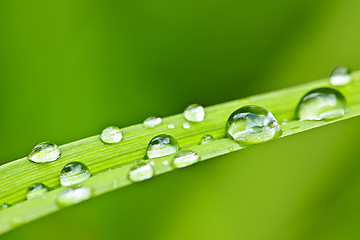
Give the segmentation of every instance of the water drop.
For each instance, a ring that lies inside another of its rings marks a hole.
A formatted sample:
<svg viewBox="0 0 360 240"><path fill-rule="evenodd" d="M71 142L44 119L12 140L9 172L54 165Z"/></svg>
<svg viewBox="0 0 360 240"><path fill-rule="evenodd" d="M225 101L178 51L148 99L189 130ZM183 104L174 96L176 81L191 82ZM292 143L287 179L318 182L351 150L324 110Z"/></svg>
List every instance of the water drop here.
<svg viewBox="0 0 360 240"><path fill-rule="evenodd" d="M87 166L82 163L78 162L71 162L64 166L64 167L61 172L60 177L60 181L62 186L68 186L76 184L81 182L87 179L91 176L90 172Z"/></svg>
<svg viewBox="0 0 360 240"><path fill-rule="evenodd" d="M162 134L153 138L149 143L147 149L147 156L150 158L156 158L166 156L174 153L178 151L179 147L179 145L175 138L169 135L163 134Z"/></svg>
<svg viewBox="0 0 360 240"><path fill-rule="evenodd" d="M84 201L90 198L91 196L91 189L87 187L83 186L82 187L72 188L67 189L63 191L58 195L57 200L57 204L64 207L73 205Z"/></svg>
<svg viewBox="0 0 360 240"><path fill-rule="evenodd" d="M11 207L11 204L6 203L2 203L0 206L0 210Z"/></svg>
<svg viewBox="0 0 360 240"><path fill-rule="evenodd" d="M348 68L338 66L334 68L330 74L330 75L329 79L331 84L335 86L342 86L348 84L352 80L350 72Z"/></svg>
<svg viewBox="0 0 360 240"><path fill-rule="evenodd" d="M177 152L174 157L172 161L172 166L175 168L180 168L188 166L193 164L199 161L200 159L199 155L196 155L198 154L194 152L189 150L182 150L178 152Z"/></svg>
<svg viewBox="0 0 360 240"><path fill-rule="evenodd" d="M60 151L59 147L55 144L50 142L42 142L35 146L29 154L27 158L29 160L36 163L52 162L56 160L60 157Z"/></svg>
<svg viewBox="0 0 360 240"><path fill-rule="evenodd" d="M110 126L106 128L101 132L100 138L104 143L109 144L113 144L118 143L123 139L123 135L121 129L115 126Z"/></svg>
<svg viewBox="0 0 360 240"><path fill-rule="evenodd" d="M148 128L152 128L160 124L161 124L162 120L161 118L152 116L152 117L147 118L144 122L144 124L143 122L144 127Z"/></svg>
<svg viewBox="0 0 360 240"><path fill-rule="evenodd" d="M183 128L185 129L189 129L191 127L189 123L188 122L184 122L186 123L183 123Z"/></svg>
<svg viewBox="0 0 360 240"><path fill-rule="evenodd" d="M151 178L154 174L153 168L152 167L150 163L146 163L145 161L140 161L142 162L135 163L132 167L129 172L129 179L133 182L137 182L145 180Z"/></svg>
<svg viewBox="0 0 360 240"><path fill-rule="evenodd" d="M36 184L32 184L28 189L26 195L27 199L30 200L41 196L47 192L50 191L50 188L45 185L41 183L34 183Z"/></svg>
<svg viewBox="0 0 360 240"><path fill-rule="evenodd" d="M297 107L296 113L298 119L303 120L325 120L332 119L340 117L344 115L347 109L347 104L344 96L338 91L334 89L330 88L320 88L311 91L304 95L300 101Z"/></svg>
<svg viewBox="0 0 360 240"><path fill-rule="evenodd" d="M170 129L174 129L176 127L172 124L169 124L168 127Z"/></svg>
<svg viewBox="0 0 360 240"><path fill-rule="evenodd" d="M208 134L207 134L205 135L204 135L201 137L200 144L204 144L214 141L214 139L212 135Z"/></svg>
<svg viewBox="0 0 360 240"><path fill-rule="evenodd" d="M205 114L204 108L200 105L196 104L191 104L185 109L184 114L185 119L191 122L200 122L204 120Z"/></svg>
<svg viewBox="0 0 360 240"><path fill-rule="evenodd" d="M271 112L264 108L259 106L246 106L238 109L231 114L227 121L226 128L226 133L230 136L243 147L264 142L280 137L282 134L282 130L281 130L277 121Z"/></svg>

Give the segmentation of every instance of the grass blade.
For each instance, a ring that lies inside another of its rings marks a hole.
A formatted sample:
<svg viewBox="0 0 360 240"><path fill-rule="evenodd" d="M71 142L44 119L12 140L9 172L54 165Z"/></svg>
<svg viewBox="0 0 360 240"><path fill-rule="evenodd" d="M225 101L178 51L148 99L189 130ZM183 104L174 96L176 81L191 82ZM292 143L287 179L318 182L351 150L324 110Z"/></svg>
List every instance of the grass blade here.
<svg viewBox="0 0 360 240"><path fill-rule="evenodd" d="M156 135L166 133L176 138L183 149L190 149L198 153L202 161L234 151L242 148L230 138L225 138L225 123L230 114L238 108L247 105L258 105L264 107L273 113L280 123L286 119L286 124L280 124L283 131L283 137L356 116L360 115L360 71L352 73L353 81L348 85L336 88L346 96L348 104L348 111L344 117L329 121L298 121L294 120L295 109L298 102L305 93L318 87L329 87L328 78L293 87L212 106L206 108L206 117L204 121L199 123L191 123L190 129L184 129L182 126L185 121L182 114L178 114L163 119L162 124L148 130L141 124L123 128L124 139L121 143L113 145L105 145L100 141L99 136L94 136L61 146L60 147L62 155L60 159L54 162L45 164L35 164L24 158L0 166L0 203L9 203L15 206L0 211L0 234L16 227L61 209L56 202L58 194L66 188L60 186L59 177L61 169L69 162L78 161L87 165L94 176L81 184L92 189L92 196L96 196L128 185L132 183L128 178L128 173L133 163L143 158L148 142ZM54 189L41 197L30 200L25 200L27 189L31 184L41 182ZM163 162L172 160L172 155L160 158L154 159L154 170L157 175L174 170ZM217 140L200 146L199 141L204 134L210 134ZM175 128L169 129L168 124L173 124Z"/></svg>

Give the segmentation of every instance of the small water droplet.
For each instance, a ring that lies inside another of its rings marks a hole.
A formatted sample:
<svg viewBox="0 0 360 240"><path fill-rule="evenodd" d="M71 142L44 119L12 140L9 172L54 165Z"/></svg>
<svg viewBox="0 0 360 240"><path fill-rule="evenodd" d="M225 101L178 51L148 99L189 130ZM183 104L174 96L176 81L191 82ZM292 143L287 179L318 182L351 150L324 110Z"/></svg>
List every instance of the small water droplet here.
<svg viewBox="0 0 360 240"><path fill-rule="evenodd" d="M191 122L199 122L203 121L205 117L205 113L204 109L201 105L197 104L191 104L185 109L184 114L185 119Z"/></svg>
<svg viewBox="0 0 360 240"><path fill-rule="evenodd" d="M81 182L87 179L91 176L90 172L87 166L82 163L78 162L71 162L64 166L64 167L61 172L60 177L60 181L62 186L68 186L76 184Z"/></svg>
<svg viewBox="0 0 360 240"><path fill-rule="evenodd" d="M0 206L0 210L11 207L13 205L6 203L2 203Z"/></svg>
<svg viewBox="0 0 360 240"><path fill-rule="evenodd" d="M301 120L325 120L332 119L340 117L344 115L347 109L347 104L344 96L340 92L335 89L329 88L320 88L311 91L304 95L304 96L300 101L297 107L296 114L297 112L297 118Z"/></svg>
<svg viewBox="0 0 360 240"><path fill-rule="evenodd" d="M188 150L182 150L178 152L177 152L174 157L172 161L172 167L176 168L180 168L188 166L193 164L199 161L200 159L199 155L196 152Z"/></svg>
<svg viewBox="0 0 360 240"><path fill-rule="evenodd" d="M113 144L118 143L123 139L123 135L121 129L115 126L110 126L106 128L101 132L100 138L104 143L109 144Z"/></svg>
<svg viewBox="0 0 360 240"><path fill-rule="evenodd" d="M143 122L144 127L148 128L152 128L160 124L161 124L162 120L161 118L152 116L152 117L147 118L144 122L144 124Z"/></svg>
<svg viewBox="0 0 360 240"><path fill-rule="evenodd" d="M234 151L234 148L233 147L229 147L228 149L230 152Z"/></svg>
<svg viewBox="0 0 360 240"><path fill-rule="evenodd" d="M134 164L130 170L128 175L130 180L133 182L137 182L152 178L154 174L154 173L153 169L150 163L148 163L145 161L141 161L139 162Z"/></svg>
<svg viewBox="0 0 360 240"><path fill-rule="evenodd" d="M264 108L259 106L246 106L240 108L233 112L227 120L226 129L227 134L231 137L243 147L264 142L280 137L282 134L282 130L281 130L277 121L271 112Z"/></svg>
<svg viewBox="0 0 360 240"><path fill-rule="evenodd" d="M189 129L191 127L189 123L188 122L184 122L186 123L183 123L183 128L185 129Z"/></svg>
<svg viewBox="0 0 360 240"><path fill-rule="evenodd" d="M50 142L42 142L35 146L29 154L27 158L29 160L36 163L52 162L56 160L60 157L60 151L59 147L55 144Z"/></svg>
<svg viewBox="0 0 360 240"><path fill-rule="evenodd" d="M47 192L51 189L44 184L40 183L34 183L36 184L32 184L28 189L26 195L27 199L30 200L41 196Z"/></svg>
<svg viewBox="0 0 360 240"><path fill-rule="evenodd" d="M200 144L206 144L210 142L214 141L214 139L212 135L208 134L204 135L203 135L200 141Z"/></svg>
<svg viewBox="0 0 360 240"><path fill-rule="evenodd" d="M333 86L343 86L347 84L352 80L349 68L337 66L332 71L329 78L330 82Z"/></svg>
<svg viewBox="0 0 360 240"><path fill-rule="evenodd" d="M73 205L84 201L90 198L91 196L91 190L89 187L81 186L83 187L71 188L64 190L58 195L57 200L57 204L64 207Z"/></svg>
<svg viewBox="0 0 360 240"><path fill-rule="evenodd" d="M153 138L149 143L147 149L147 156L150 158L156 158L166 156L174 153L178 151L179 147L179 145L175 138L169 135L163 134L162 134Z"/></svg>
<svg viewBox="0 0 360 240"><path fill-rule="evenodd" d="M172 124L169 124L168 127L170 129L174 129L176 127Z"/></svg>

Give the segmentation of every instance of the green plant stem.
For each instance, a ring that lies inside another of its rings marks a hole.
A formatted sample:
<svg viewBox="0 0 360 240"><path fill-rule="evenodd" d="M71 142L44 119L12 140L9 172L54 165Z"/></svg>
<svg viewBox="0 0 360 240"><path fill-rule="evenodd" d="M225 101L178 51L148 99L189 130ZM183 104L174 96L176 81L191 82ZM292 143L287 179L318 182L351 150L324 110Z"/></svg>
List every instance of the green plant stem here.
<svg viewBox="0 0 360 240"><path fill-rule="evenodd" d="M199 123L191 123L190 129L185 129L181 126L185 121L182 114L166 117L160 125L153 128L147 129L141 124L134 125L123 129L124 140L118 144L110 145L103 144L97 135L61 146L61 158L55 162L43 164L33 163L24 158L0 166L0 203L9 203L15 206L0 211L0 233L8 231L18 226L61 209L56 203L57 195L66 188L60 186L59 178L60 172L64 165L70 162L77 161L84 163L88 166L93 176L81 184L91 188L95 196L129 185L128 173L132 163L143 158L148 142L156 135L166 133L175 137L183 149L190 149L197 152L202 161L237 150L242 148L231 139L225 138L225 123L230 114L238 108L247 105L258 105L264 107L272 112L280 123L286 119L287 121L280 125L283 131L283 137L324 125L360 115L360 71L352 73L352 82L345 86L335 87L344 94L348 103L348 111L344 117L329 121L295 121L295 109L301 97L308 91L321 87L331 87L326 79L268 93L207 107L205 120ZM27 189L31 184L41 182L55 190L53 190L38 198L30 200L25 200ZM173 170L164 161L171 161L172 155L160 158L154 159L154 170L157 175ZM203 145L198 145L203 134L210 134L217 140ZM173 124L175 129L169 129L168 124Z"/></svg>

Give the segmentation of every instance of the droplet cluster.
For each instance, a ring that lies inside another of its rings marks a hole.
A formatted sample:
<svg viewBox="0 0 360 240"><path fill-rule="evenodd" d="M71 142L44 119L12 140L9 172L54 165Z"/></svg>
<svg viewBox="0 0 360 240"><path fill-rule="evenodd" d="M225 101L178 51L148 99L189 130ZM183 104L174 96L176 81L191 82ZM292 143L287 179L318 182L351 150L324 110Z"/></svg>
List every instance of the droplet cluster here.
<svg viewBox="0 0 360 240"><path fill-rule="evenodd" d="M265 142L281 137L283 132L274 114L264 107L255 105L241 106L231 113L224 124L225 128L225 136L234 140L234 146L228 147L229 152L236 150L237 146L244 147ZM139 182L152 178L156 173L155 169L157 158L165 166L173 168L183 168L201 161L200 153L187 149L181 149L178 140L169 134L158 134L149 140L144 158L135 162L126 170L128 174L127 179L132 182ZM294 111L294 119L282 119L281 126L285 127L292 121L326 121L344 116L347 111L347 102L344 95L337 88L323 87L306 92L300 99ZM59 174L59 183L65 188L57 195L57 205L62 206L69 206L89 199L93 193L92 188L81 184L92 176L89 168L85 163L74 161L64 164ZM166 122L162 128L171 132L181 128L189 133L201 122L208 118L204 107L198 104L191 104L183 112L184 121L180 124L153 116L146 119L143 123L143 128L156 131L156 127ZM27 156L28 160L39 165L51 164L61 158L60 148L52 142L43 142L36 145ZM105 147L115 147L124 140L123 130L115 126L109 126L102 131L99 138ZM349 70L343 67L335 67L329 77L330 84L335 87L348 85L352 80L352 76ZM27 187L26 200L32 200L41 197L53 189L42 183L35 183ZM205 133L196 144L208 146L201 146L205 148L217 143L213 136ZM6 209L12 206L8 203L1 203L0 209Z"/></svg>

